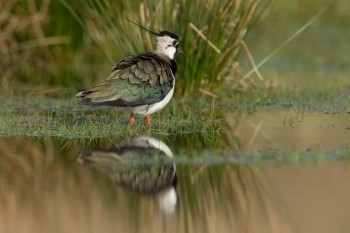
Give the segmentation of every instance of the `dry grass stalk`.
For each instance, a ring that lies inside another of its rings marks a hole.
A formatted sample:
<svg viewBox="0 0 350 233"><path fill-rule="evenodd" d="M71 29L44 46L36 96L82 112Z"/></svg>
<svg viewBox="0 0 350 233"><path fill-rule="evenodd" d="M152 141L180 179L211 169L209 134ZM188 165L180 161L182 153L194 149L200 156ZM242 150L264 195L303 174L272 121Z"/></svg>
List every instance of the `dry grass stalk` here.
<svg viewBox="0 0 350 233"><path fill-rule="evenodd" d="M195 31L203 40L207 42L210 47L216 52L219 54L221 54L221 52L219 48L212 43L214 42L212 42L197 28L194 24L190 23L189 22L189 27Z"/></svg>
<svg viewBox="0 0 350 233"><path fill-rule="evenodd" d="M65 36L60 36L46 37L43 25L49 18L49 8L51 1L49 0L42 0L39 8L34 0L26 0L20 7L17 0L7 0L9 1L0 0L0 5L3 6L0 10L0 55L2 58L0 61L0 67L2 70L2 75L0 78L2 92L5 94L12 94L12 88L11 87L18 78L21 66L27 62L33 62L38 59L36 58L37 54L28 50L39 47L43 47L44 51L43 50L45 58L51 57L51 52L45 48L48 46L60 44L69 43L70 38Z"/></svg>

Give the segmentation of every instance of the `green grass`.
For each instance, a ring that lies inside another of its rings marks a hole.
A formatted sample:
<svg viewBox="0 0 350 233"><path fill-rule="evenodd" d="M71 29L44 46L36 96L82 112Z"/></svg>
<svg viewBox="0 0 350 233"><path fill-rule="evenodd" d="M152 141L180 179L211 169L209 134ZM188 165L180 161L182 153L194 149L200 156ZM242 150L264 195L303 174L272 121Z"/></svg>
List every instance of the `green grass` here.
<svg viewBox="0 0 350 233"><path fill-rule="evenodd" d="M128 115L116 112L112 110L102 110L94 112L86 112L79 110L72 113L59 111L43 111L42 113L29 111L18 112L8 109L0 114L0 135L5 136L33 136L37 137L54 136L70 138L118 138L148 132L160 135L179 134L196 133L205 134L215 132L220 129L220 121L212 114L206 116L194 114L189 108L184 112L175 112L170 115L160 114L162 115L155 114L153 115L151 131L148 128L143 118L136 118L136 123L134 127L128 127Z"/></svg>
<svg viewBox="0 0 350 233"><path fill-rule="evenodd" d="M349 103L349 88L340 88L331 90L300 92L292 90L280 90L268 91L264 89L258 89L250 95L224 91L221 98L215 99L205 96L193 100L186 98L174 98L164 110L152 115L152 133L160 135L170 135L194 133L198 133L210 140L215 140L216 134L224 131L225 123L222 119L227 112L253 112L260 109L273 109L277 110L294 109L304 112L317 112L334 114L346 112L350 112ZM129 115L110 108L97 108L92 109L77 105L74 99L55 99L31 97L24 97L10 98L0 97L0 135L7 136L35 136L39 137L50 136L57 136L71 138L92 138L129 136L134 133L138 134L147 132L147 127L144 118L136 117L136 125L132 131L128 126Z"/></svg>
<svg viewBox="0 0 350 233"><path fill-rule="evenodd" d="M350 100L350 86L343 86L341 87L334 87L327 89L290 89L286 88L274 89L270 89L255 87L250 93L242 92L233 92L228 88L222 88L220 97L216 98L203 94L197 98L179 97L174 97L168 105L160 112L160 116L174 113L182 111L200 115L207 115L212 112L217 113L236 110L248 110L274 108L278 110L288 108L300 108L311 111L318 112L323 112L332 107L344 112L349 110L348 103ZM45 96L37 95L26 92L27 89L22 90L18 90L23 93L28 93L28 95L8 98L0 95L0 113L9 112L18 113L29 112L34 113L57 112L69 113L73 114L77 111L85 111L88 109L78 105L74 97L75 90L67 90L63 96L59 95L52 98ZM102 110L92 110L99 113L106 112L106 108L102 108ZM127 113L123 116L127 119ZM119 114L118 110L114 111Z"/></svg>
<svg viewBox="0 0 350 233"><path fill-rule="evenodd" d="M221 100L216 105L217 109L233 109L247 111L254 111L260 109L275 109L277 110L289 108L299 109L308 112L321 112L328 113L349 112L350 108L348 104L350 100L350 87L346 86L341 87L326 89L313 89L307 90L303 89L299 90L285 88L273 89L256 88L250 93L236 93L223 90Z"/></svg>

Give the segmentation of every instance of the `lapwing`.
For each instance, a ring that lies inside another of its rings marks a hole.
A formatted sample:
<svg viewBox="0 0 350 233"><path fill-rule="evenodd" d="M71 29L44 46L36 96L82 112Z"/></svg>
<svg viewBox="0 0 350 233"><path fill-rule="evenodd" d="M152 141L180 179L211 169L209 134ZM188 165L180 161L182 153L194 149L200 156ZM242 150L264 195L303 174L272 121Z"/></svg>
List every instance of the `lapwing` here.
<svg viewBox="0 0 350 233"><path fill-rule="evenodd" d="M111 73L107 78L91 88L79 91L76 95L80 104L91 105L101 105L114 106L123 111L131 113L129 124L132 125L135 123L134 114L140 115L146 117L146 121L149 127L151 123L150 115L155 112L160 110L165 107L173 96L175 84L175 78L177 67L176 56L182 52L178 47L181 39L174 33L167 31L154 32L138 24L132 22L152 35L156 36L156 49L152 52L146 52L131 56L122 60L113 67Z"/></svg>

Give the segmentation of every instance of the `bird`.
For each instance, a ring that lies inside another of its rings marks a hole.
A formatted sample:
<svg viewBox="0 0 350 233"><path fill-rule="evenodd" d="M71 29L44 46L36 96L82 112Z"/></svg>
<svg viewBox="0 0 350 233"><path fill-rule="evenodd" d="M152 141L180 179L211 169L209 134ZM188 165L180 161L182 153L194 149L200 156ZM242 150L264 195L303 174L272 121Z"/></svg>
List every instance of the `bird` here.
<svg viewBox="0 0 350 233"><path fill-rule="evenodd" d="M149 127L151 126L151 119L150 115L164 108L169 102L173 96L175 85L175 77L177 70L177 63L176 58L178 54L184 54L179 47L181 38L174 33L169 31L163 31L155 32L141 25L130 21L156 37L156 49L152 52L145 52L127 57L116 64L112 69L110 74L106 79L87 89L78 91L76 95L80 104L87 105L100 105L113 106L120 110L130 113L129 125L133 126L135 122L134 114L139 115L146 118L146 122Z"/></svg>

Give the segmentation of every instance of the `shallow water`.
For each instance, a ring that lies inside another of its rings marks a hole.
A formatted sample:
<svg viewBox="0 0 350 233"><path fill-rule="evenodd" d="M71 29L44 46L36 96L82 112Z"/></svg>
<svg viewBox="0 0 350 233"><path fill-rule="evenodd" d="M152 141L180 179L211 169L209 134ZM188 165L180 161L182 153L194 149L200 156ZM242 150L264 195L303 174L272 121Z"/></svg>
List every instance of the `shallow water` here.
<svg viewBox="0 0 350 233"><path fill-rule="evenodd" d="M287 111L259 111L253 114L226 114L227 125L223 127L223 133L210 136L185 134L162 136L136 135L132 138L116 141L105 139L69 141L63 138L49 137L40 139L24 137L0 138L0 232L348 232L350 225L348 220L350 195L350 168L348 164L349 153L346 149L349 144L350 114L303 114ZM346 148L341 157L318 157L318 153L336 148ZM289 159L289 154L283 151L299 151L299 160ZM259 159L249 155L258 151L263 154ZM275 155L281 156L283 160L278 160ZM310 161L302 158L313 157ZM311 154L310 150L317 151Z"/></svg>
<svg viewBox="0 0 350 233"><path fill-rule="evenodd" d="M254 114L244 114L238 118L233 114L227 114L225 117L234 135L237 135L242 142L241 146L246 149L263 148L289 148L293 149L322 148L336 148L350 146L350 113L344 113L335 114L329 113L306 113L302 111L290 110L279 111L275 110L268 111L259 111Z"/></svg>

